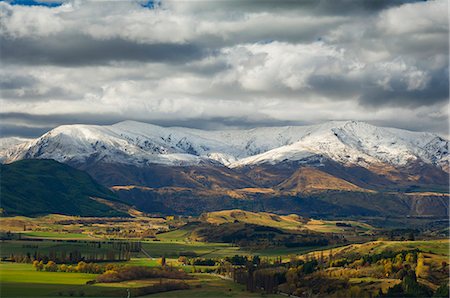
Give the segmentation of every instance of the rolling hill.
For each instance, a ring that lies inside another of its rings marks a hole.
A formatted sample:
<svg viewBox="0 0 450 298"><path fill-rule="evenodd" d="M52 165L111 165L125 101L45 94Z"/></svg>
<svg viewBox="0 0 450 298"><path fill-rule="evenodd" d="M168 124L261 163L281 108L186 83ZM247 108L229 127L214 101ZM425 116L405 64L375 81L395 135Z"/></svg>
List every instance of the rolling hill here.
<svg viewBox="0 0 450 298"><path fill-rule="evenodd" d="M1 206L3 215L16 215L35 216L53 213L69 215L88 216L127 216L127 214L118 211L104 204L98 202L95 198L105 199L111 201L117 201L116 195L111 191L95 182L88 174L64 164L51 160L37 160L31 159L18 161L7 165L0 165L1 177Z"/></svg>

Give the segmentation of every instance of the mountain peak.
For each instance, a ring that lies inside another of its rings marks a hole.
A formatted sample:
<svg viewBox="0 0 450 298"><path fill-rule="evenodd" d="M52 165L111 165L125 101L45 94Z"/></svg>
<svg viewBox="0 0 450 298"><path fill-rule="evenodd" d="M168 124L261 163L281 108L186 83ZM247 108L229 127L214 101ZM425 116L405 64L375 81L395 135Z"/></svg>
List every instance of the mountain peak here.
<svg viewBox="0 0 450 298"><path fill-rule="evenodd" d="M289 161L299 161L307 163L311 160L330 159L345 165L356 164L366 167L375 164L405 165L413 161L420 161L441 167L448 163L448 141L434 134L409 131L375 126L362 121L331 121L316 125L279 127L266 127L242 130L209 131L178 127L164 127L136 121L126 120L109 126L91 125L66 125L58 127L37 139L1 152L0 158L8 162L26 158L50 158L62 162L83 163L87 161L129 164L140 166L151 164L178 165L187 165L207 163L220 163L229 167L237 167L263 163L274 164Z"/></svg>

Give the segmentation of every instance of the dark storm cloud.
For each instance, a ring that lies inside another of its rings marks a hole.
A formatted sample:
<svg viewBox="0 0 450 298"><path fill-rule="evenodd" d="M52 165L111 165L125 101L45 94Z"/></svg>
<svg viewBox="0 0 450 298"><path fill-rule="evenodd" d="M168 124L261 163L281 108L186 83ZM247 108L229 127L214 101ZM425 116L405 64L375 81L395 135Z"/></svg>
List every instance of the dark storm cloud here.
<svg viewBox="0 0 450 298"><path fill-rule="evenodd" d="M320 15L339 15L362 14L366 14L375 12L392 7L408 3L420 2L425 0L336 0L279 0L275 1L271 0L217 0L213 1L203 0L185 1L185 10L192 10L199 13L224 10L236 13L251 12L264 12L268 11L275 12L303 10ZM171 1L162 1L162 7L172 8L171 4L177 0Z"/></svg>
<svg viewBox="0 0 450 298"><path fill-rule="evenodd" d="M18 137L31 138L35 138L49 131L52 127L35 127L25 126L13 124L1 123L0 130L0 137Z"/></svg>
<svg viewBox="0 0 450 298"><path fill-rule="evenodd" d="M0 89L2 93L6 90L11 90L30 87L35 86L38 82L38 80L33 77L29 76L21 75L0 75Z"/></svg>
<svg viewBox="0 0 450 298"><path fill-rule="evenodd" d="M397 76L391 77L386 83L390 87L384 88L375 82L384 77L380 74L373 76L370 72L357 78L349 78L344 74L340 75L336 74L332 76L316 75L311 76L308 82L311 88L318 93L337 100L358 96L358 101L361 105L372 108L385 106L404 107L417 107L430 105L447 102L449 98L449 75L448 68L433 71L429 73L430 79L423 88L410 90L408 84L403 77Z"/></svg>
<svg viewBox="0 0 450 298"><path fill-rule="evenodd" d="M126 117L119 115L91 114L64 114L36 115L24 113L0 113L0 137L16 136L20 137L35 138L60 125L73 124L110 125L127 120L134 120L161 126L166 127L186 127L199 129L216 130L239 128L251 129L257 127L284 126L309 125L321 123L321 121L306 121L298 120L294 121L282 120L277 120L269 118L259 119L253 119L246 117L213 117L206 119L155 119L151 120L137 117ZM405 122L404 119L373 120L367 122L374 125L390 127L396 127L416 131L434 131L442 133L445 137L449 135L449 128L447 124L449 120L448 115L431 115L427 113L419 113L419 115L412 115L409 121ZM353 119L329 119L327 120L351 120Z"/></svg>
<svg viewBox="0 0 450 298"><path fill-rule="evenodd" d="M392 127L403 128L413 131L426 131L437 132L447 138L450 136L450 128L448 124L450 119L448 115L434 115L427 113L420 112L410 116L407 123L406 123L400 119L390 118L392 119L386 119L382 121L379 120L371 121L372 124L380 126L388 127Z"/></svg>
<svg viewBox="0 0 450 298"><path fill-rule="evenodd" d="M59 114L39 115L24 113L0 113L0 122L1 126L0 133L0 137L14 136L25 137L37 137L60 125L80 124L101 125L111 125L122 121L129 120L144 122L165 127L174 127L178 126L191 128L217 130L235 128L251 128L265 126L278 126L303 125L307 123L303 121L282 121L268 118L260 119L251 119L247 117L212 117L205 119L154 119L150 120L146 118L123 116L124 115L101 114L90 114L86 113L80 114Z"/></svg>
<svg viewBox="0 0 450 298"><path fill-rule="evenodd" d="M8 101L28 101L32 102L47 101L53 99L76 100L78 97L65 89L61 86L46 86L46 88L42 88L43 84L40 80L32 76L6 74L4 75L0 75L0 94L2 99Z"/></svg>
<svg viewBox="0 0 450 298"><path fill-rule="evenodd" d="M369 81L364 82L361 86L362 93L358 101L363 105L374 107L387 105L405 107L413 107L431 105L438 103L446 103L449 99L449 75L448 68L435 71L430 74L431 79L423 89L417 89L409 90L408 85L402 78L394 77L389 81L389 89L380 88L380 86L375 86Z"/></svg>
<svg viewBox="0 0 450 298"><path fill-rule="evenodd" d="M3 63L23 65L48 65L52 64L56 65L73 67L80 66L100 65L118 61L160 62L165 63L182 63L200 58L206 54L204 50L197 46L192 44L175 44L165 43L147 44L135 42L118 38L106 39L94 39L88 36L67 34L49 37L35 38L31 37L23 38L10 38L3 36L0 39L0 57Z"/></svg>
<svg viewBox="0 0 450 298"><path fill-rule="evenodd" d="M319 93L327 97L340 99L344 98L348 98L357 95L361 86L361 82L357 80L353 80L346 77L342 75L314 75L309 78L308 83L311 89L315 90Z"/></svg>
<svg viewBox="0 0 450 298"><path fill-rule="evenodd" d="M60 114L37 114L21 113L13 112L11 113L0 113L0 121L5 123L8 122L14 122L14 121L28 125L36 125L41 126L54 127L59 125L72 124L84 124L107 125L122 121L128 119L123 117L123 116L111 114L98 114L82 113Z"/></svg>

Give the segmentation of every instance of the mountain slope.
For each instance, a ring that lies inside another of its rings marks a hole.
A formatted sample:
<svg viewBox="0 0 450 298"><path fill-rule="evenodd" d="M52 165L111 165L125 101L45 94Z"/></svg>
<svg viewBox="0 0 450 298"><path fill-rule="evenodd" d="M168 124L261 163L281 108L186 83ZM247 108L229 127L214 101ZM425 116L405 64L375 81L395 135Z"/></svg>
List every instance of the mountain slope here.
<svg viewBox="0 0 450 298"><path fill-rule="evenodd" d="M130 121L126 121L108 126L82 125L69 125L57 127L37 139L15 145L0 152L0 159L7 163L25 159L52 159L72 166L89 174L98 182L107 187L112 187L121 199L146 212L186 214L195 214L224 209L268 210L281 213L292 212L329 216L366 215L384 215L442 216L449 207L442 198L436 199L432 196L413 197L402 194L406 192L448 192L449 181L448 164L449 158L448 141L435 134L378 127L363 122L347 121L334 121L311 126L271 127L244 130L212 131L175 127L170 128Z"/></svg>
<svg viewBox="0 0 450 298"><path fill-rule="evenodd" d="M303 167L298 170L290 177L276 187L281 191L289 191L293 193L297 193L301 192L305 193L317 191L339 190L344 191L367 191L353 184L342 179L338 178L314 168L308 167Z"/></svg>
<svg viewBox="0 0 450 298"><path fill-rule="evenodd" d="M110 200L117 200L115 194L97 183L88 175L67 165L51 160L24 160L5 165L0 165L1 175L1 206L3 214L12 215L20 215L33 216L52 213L56 213L69 215L92 216L124 216L125 214L117 211L106 205L99 203L91 198L100 198Z"/></svg>
<svg viewBox="0 0 450 298"><path fill-rule="evenodd" d="M437 135L430 133L413 132L397 129L376 127L363 122L347 121L335 121L312 126L272 127L247 130L207 131L184 128L167 128L154 125L130 121L126 121L109 126L81 125L67 125L56 128L37 139L14 147L3 153L2 159L8 162L26 158L50 158L61 162L74 163L98 162L132 164L138 166L145 166L150 164L179 165L221 164L232 168L260 164L275 164L287 161L302 161L330 159L345 165L354 164L365 167L376 164L389 164L395 166L405 166L409 163L419 161L441 168L448 168L449 155L448 148L448 141Z"/></svg>
<svg viewBox="0 0 450 298"><path fill-rule="evenodd" d="M3 137L5 138L0 138L0 162L4 162L2 160L8 156L8 151L15 147L16 146L32 141L32 139L21 138L17 137Z"/></svg>

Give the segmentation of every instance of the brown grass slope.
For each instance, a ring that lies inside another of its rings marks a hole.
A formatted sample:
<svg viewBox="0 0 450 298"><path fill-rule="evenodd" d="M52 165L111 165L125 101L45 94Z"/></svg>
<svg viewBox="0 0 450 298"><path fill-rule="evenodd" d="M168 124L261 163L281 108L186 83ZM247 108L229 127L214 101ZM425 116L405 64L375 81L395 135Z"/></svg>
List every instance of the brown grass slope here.
<svg viewBox="0 0 450 298"><path fill-rule="evenodd" d="M331 175L327 173L323 172L316 168L308 167L304 167L299 169L290 177L277 186L276 188L282 191L286 191L294 193L308 193L313 192L330 190L351 191L361 192L366 190L351 183L347 181Z"/></svg>

